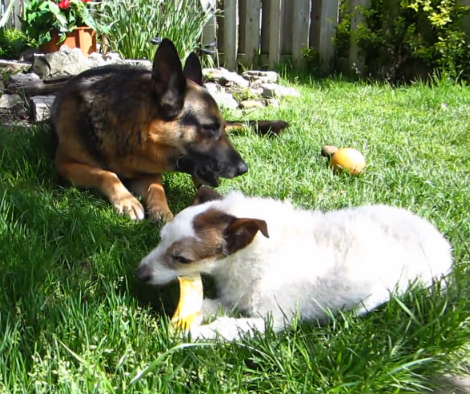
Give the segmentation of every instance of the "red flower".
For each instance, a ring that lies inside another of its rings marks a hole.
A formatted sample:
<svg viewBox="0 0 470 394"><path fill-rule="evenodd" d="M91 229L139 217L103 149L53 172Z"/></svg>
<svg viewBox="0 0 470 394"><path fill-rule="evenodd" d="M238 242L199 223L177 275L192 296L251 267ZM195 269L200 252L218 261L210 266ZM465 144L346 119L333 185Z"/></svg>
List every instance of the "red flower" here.
<svg viewBox="0 0 470 394"><path fill-rule="evenodd" d="M68 8L69 8L70 4L70 0L62 0L58 5L60 9L64 9L64 10Z"/></svg>
<svg viewBox="0 0 470 394"><path fill-rule="evenodd" d="M92 0L80 0L85 3L86 3Z"/></svg>

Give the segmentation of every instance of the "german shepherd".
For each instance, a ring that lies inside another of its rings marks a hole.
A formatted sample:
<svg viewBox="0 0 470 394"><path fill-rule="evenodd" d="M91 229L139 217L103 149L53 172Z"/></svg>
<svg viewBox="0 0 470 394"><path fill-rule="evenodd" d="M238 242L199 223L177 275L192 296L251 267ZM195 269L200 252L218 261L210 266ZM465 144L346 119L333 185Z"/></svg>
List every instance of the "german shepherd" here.
<svg viewBox="0 0 470 394"><path fill-rule="evenodd" d="M55 158L56 169L60 177L80 188L95 188L109 200L117 212L126 214L133 220L144 220L144 208L131 191L142 198L146 206L150 221L172 220L173 216L168 206L162 182L162 173L176 171L192 175L194 186L208 185L214 187L219 186L219 177L234 178L247 172L247 165L232 145L226 133L226 127L239 127L238 123L224 121L221 112L214 99L204 87L201 65L198 57L194 52L189 55L183 68L174 44L169 39L163 39L156 51L152 71L125 65L104 66L88 70L70 79L58 93L52 108L52 121L57 139ZM257 125L259 133L264 134L269 130L276 134L288 125L282 121L251 121L251 125ZM129 181L129 191L124 185L121 181Z"/></svg>

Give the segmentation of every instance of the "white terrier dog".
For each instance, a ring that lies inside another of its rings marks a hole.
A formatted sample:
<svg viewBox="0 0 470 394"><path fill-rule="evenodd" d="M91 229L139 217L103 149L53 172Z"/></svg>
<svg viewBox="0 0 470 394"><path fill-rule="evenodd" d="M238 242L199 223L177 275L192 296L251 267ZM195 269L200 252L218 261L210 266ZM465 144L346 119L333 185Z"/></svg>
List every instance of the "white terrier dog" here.
<svg viewBox="0 0 470 394"><path fill-rule="evenodd" d="M206 273L212 275L216 283L218 299L204 301L202 313L206 316L217 311L220 306L227 312L236 307L246 318L239 319L220 317L210 324L202 325L191 330L192 338L215 338L217 333L226 340L234 340L242 335L265 330L266 316L271 315L274 331L281 331L297 313L303 320L322 320L340 310L354 310L359 314L363 314L388 301L392 294L403 294L413 281L428 286L450 272L452 265L452 252L450 244L431 223L404 209L382 205L371 205L328 212L298 210L288 202L256 197L248 197L238 192L230 192L224 198L208 187L201 187L192 206L185 209L162 228L160 244L143 259L136 271L137 279L156 285L164 285L180 276L197 273Z"/></svg>

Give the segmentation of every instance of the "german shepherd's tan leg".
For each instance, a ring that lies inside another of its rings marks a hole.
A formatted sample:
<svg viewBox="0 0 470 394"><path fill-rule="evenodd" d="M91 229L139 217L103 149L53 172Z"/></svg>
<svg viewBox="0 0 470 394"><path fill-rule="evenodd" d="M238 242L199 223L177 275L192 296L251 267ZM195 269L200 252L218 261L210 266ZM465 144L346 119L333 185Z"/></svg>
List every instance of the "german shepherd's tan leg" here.
<svg viewBox="0 0 470 394"><path fill-rule="evenodd" d="M132 180L131 187L132 191L142 197L149 213L149 221L156 222L163 220L167 223L173 219L173 215L168 206L166 195L162 182L162 175L150 175Z"/></svg>
<svg viewBox="0 0 470 394"><path fill-rule="evenodd" d="M85 188L97 188L103 195L107 197L117 212L121 214L126 213L133 220L144 220L144 210L142 205L125 187L119 179L116 174L84 164L79 163L56 160L57 169L60 175L66 179L72 182L75 186Z"/></svg>

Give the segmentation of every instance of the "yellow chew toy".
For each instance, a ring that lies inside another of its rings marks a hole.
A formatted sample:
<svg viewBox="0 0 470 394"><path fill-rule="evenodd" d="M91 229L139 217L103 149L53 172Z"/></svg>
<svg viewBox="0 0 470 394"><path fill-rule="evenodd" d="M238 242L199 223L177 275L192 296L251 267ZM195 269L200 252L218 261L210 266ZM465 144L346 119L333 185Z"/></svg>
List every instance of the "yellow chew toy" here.
<svg viewBox="0 0 470 394"><path fill-rule="evenodd" d="M176 310L171 320L172 325L176 328L181 328L184 330L188 330L195 326L199 325L202 321L202 316L199 314L202 307L203 299L203 288L201 276L197 274L193 276L178 277L180 288L180 299Z"/></svg>
<svg viewBox="0 0 470 394"><path fill-rule="evenodd" d="M358 150L351 148L338 148L334 146L324 146L321 153L322 155L330 158L330 165L336 173L340 170L345 170L354 175L362 173L366 165L366 161L363 155Z"/></svg>

